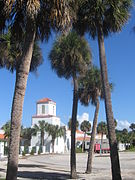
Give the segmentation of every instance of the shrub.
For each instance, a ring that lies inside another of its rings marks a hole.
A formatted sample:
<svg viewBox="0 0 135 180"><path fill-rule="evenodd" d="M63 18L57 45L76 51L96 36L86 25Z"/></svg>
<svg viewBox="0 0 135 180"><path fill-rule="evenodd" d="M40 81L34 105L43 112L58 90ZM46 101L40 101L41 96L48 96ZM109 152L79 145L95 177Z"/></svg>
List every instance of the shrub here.
<svg viewBox="0 0 135 180"><path fill-rule="evenodd" d="M22 151L22 155L25 156L26 152L25 154L25 151Z"/></svg>
<svg viewBox="0 0 135 180"><path fill-rule="evenodd" d="M76 153L82 153L82 151L81 146L80 148L76 148Z"/></svg>

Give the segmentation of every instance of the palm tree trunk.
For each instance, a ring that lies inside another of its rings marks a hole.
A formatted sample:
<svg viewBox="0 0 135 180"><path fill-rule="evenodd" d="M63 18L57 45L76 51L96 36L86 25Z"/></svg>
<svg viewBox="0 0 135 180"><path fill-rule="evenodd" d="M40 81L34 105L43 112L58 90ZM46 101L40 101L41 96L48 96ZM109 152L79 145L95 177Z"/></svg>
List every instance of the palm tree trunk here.
<svg viewBox="0 0 135 180"><path fill-rule="evenodd" d="M35 28L32 28L29 22L29 25L27 25L26 38L25 40L24 51L20 61L20 64L16 73L16 79L14 95L13 100L11 116L11 123L10 140L9 151L8 160L7 171L6 180L16 180L17 178L18 163L19 143L20 138L21 122L23 109L23 105L25 93L27 82L30 66L32 56L33 48L35 37Z"/></svg>
<svg viewBox="0 0 135 180"><path fill-rule="evenodd" d="M103 132L101 132L101 138L100 151L100 156L102 154L102 150L103 138Z"/></svg>
<svg viewBox="0 0 135 180"><path fill-rule="evenodd" d="M52 140L52 152L54 155L54 146L55 140Z"/></svg>
<svg viewBox="0 0 135 180"><path fill-rule="evenodd" d="M75 144L76 138L75 140L76 132L76 127L77 115L78 99L78 83L76 77L73 78L74 84L74 88L73 99L72 114L71 129L71 155L70 159L71 169L71 178L74 179L77 177L76 168L76 151Z"/></svg>
<svg viewBox="0 0 135 180"><path fill-rule="evenodd" d="M41 132L41 147L45 146L44 145L44 132Z"/></svg>
<svg viewBox="0 0 135 180"><path fill-rule="evenodd" d="M86 133L84 133L84 136L82 146L82 152L84 152L85 142Z"/></svg>
<svg viewBox="0 0 135 180"><path fill-rule="evenodd" d="M112 172L112 179L115 180L121 180L121 173L120 168L119 157L117 148L117 144L115 131L115 127L113 115L111 99L110 89L108 79L107 68L106 57L105 53L104 40L103 31L101 26L98 26L98 39L99 51L100 61L101 73L103 85L104 94L105 98L105 106L106 112L107 124L109 137L110 151L111 164Z"/></svg>
<svg viewBox="0 0 135 180"><path fill-rule="evenodd" d="M99 109L99 100L97 97L96 108L94 117L93 124L92 132L90 142L88 155L87 166L86 173L89 174L92 172L92 164L93 158L94 148L95 140L96 132L97 124Z"/></svg>

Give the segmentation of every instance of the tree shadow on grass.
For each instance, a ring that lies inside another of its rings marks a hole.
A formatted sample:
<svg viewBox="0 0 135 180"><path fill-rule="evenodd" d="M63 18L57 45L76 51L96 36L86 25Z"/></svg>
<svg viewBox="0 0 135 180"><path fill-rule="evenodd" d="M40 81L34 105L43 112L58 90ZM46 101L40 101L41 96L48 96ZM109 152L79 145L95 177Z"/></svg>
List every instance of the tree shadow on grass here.
<svg viewBox="0 0 135 180"><path fill-rule="evenodd" d="M57 180L61 180L61 179L63 180L70 179L70 175L68 174L53 172L43 172L37 171L33 172L29 171L19 171L18 173L18 177L25 178L35 179L39 180L37 179L48 180L54 180L52 179Z"/></svg>

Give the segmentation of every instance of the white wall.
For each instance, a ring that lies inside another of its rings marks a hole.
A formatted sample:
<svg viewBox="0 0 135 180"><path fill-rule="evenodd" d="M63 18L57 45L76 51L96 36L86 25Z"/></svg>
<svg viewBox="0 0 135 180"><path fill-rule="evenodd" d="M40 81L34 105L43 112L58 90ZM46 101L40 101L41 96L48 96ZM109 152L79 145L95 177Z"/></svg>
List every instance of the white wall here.
<svg viewBox="0 0 135 180"><path fill-rule="evenodd" d="M56 104L52 102L47 102L49 103L41 103L37 104L37 115L48 115L56 116ZM45 113L43 114L42 112L42 108L43 104L45 107Z"/></svg>
<svg viewBox="0 0 135 180"><path fill-rule="evenodd" d="M32 126L34 126L34 124L38 124L39 121L45 121L47 123L52 124L52 120L53 122L52 117L48 118L43 117L41 118L34 118L36 117L32 118Z"/></svg>
<svg viewBox="0 0 135 180"><path fill-rule="evenodd" d="M4 142L0 141L0 156L3 156L4 154Z"/></svg>

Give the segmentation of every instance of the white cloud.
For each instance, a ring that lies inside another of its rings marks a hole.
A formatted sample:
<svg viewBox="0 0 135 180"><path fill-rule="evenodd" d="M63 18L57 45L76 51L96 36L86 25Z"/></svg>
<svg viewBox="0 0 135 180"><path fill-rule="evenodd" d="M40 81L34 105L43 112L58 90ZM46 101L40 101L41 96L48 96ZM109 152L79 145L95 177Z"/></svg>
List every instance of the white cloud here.
<svg viewBox="0 0 135 180"><path fill-rule="evenodd" d="M130 123L126 120L117 120L117 127L115 127L119 130L123 130L125 127L128 131L129 129Z"/></svg>
<svg viewBox="0 0 135 180"><path fill-rule="evenodd" d="M80 116L79 114L77 117L78 122L79 120L79 124L81 124L84 120L89 121L89 114L88 113L84 113ZM92 124L91 120L90 123Z"/></svg>

